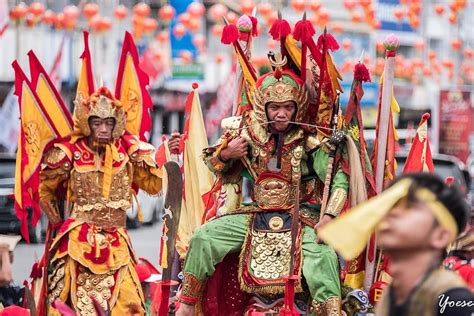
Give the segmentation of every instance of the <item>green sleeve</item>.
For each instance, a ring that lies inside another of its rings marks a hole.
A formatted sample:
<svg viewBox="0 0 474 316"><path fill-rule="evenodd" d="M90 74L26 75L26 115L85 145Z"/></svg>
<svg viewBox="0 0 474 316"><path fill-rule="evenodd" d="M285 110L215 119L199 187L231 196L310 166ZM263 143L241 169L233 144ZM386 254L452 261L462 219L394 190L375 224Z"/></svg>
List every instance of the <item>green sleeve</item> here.
<svg viewBox="0 0 474 316"><path fill-rule="evenodd" d="M320 180L324 183L326 178L329 155L326 151L320 148L312 153L313 159L313 168L316 174ZM331 192L337 188L341 188L348 192L349 184L348 179L346 174L342 170L338 165L337 167L337 171L332 181Z"/></svg>

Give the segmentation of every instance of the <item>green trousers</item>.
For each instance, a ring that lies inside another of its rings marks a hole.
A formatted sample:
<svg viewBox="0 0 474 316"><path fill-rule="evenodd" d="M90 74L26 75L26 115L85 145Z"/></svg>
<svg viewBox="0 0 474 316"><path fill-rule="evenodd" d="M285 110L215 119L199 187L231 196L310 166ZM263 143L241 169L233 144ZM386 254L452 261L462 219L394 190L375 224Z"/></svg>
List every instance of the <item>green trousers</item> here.
<svg viewBox="0 0 474 316"><path fill-rule="evenodd" d="M213 274L216 265L221 262L228 253L236 252L240 251L247 233L248 221L251 215L243 214L235 214L222 217L206 223L197 230L191 239L185 262L184 271L193 275L198 279L203 281ZM313 300L323 302L332 297L341 297L338 260L337 256L333 249L326 245L316 243L316 235L313 229L305 225L303 231L302 251L303 255L303 275L309 288Z"/></svg>

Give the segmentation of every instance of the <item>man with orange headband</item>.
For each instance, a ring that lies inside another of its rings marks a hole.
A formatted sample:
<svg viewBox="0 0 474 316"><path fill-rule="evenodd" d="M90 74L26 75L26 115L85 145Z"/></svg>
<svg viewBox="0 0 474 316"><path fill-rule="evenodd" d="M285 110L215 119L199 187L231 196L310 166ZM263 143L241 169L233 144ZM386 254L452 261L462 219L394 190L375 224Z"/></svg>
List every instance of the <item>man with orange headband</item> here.
<svg viewBox="0 0 474 316"><path fill-rule="evenodd" d="M463 280L453 272L439 269L447 247L465 227L469 209L461 192L454 186L448 186L437 176L430 174L409 174L399 179L388 189L374 198L353 208L346 215L330 223L321 230L320 237L339 252L346 259L351 259L360 252L371 233L377 232L378 245L390 259L390 273L393 278L392 282L385 291L376 309L376 315L388 316L441 315L471 315L474 311L474 297ZM347 233L340 235L341 229Z"/></svg>

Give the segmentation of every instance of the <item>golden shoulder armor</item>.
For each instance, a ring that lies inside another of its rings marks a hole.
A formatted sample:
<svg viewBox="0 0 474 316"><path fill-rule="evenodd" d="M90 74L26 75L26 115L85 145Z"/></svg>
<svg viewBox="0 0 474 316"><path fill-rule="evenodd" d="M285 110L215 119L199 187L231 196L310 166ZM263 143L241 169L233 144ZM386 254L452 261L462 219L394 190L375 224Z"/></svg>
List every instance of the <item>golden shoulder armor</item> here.
<svg viewBox="0 0 474 316"><path fill-rule="evenodd" d="M43 161L44 167L54 168L58 168L60 166L65 169L70 169L71 167L70 159L69 154L66 148L63 148L63 146L55 146L46 152Z"/></svg>
<svg viewBox="0 0 474 316"><path fill-rule="evenodd" d="M143 162L147 164L147 165L151 167L155 167L156 165L152 155L155 150L154 146L150 144L145 142L139 141L136 145L132 152L129 153L132 162Z"/></svg>
<svg viewBox="0 0 474 316"><path fill-rule="evenodd" d="M224 130L229 129L236 129L240 128L242 120L242 117L240 116L231 116L233 117L224 118L221 123L221 126Z"/></svg>

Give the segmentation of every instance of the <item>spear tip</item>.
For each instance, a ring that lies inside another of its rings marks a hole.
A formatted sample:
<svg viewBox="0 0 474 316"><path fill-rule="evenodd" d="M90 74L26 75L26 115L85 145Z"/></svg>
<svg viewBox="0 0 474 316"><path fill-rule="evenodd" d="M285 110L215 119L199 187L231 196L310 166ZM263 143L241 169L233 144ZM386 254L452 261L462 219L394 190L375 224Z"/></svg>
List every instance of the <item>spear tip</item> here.
<svg viewBox="0 0 474 316"><path fill-rule="evenodd" d="M281 20L282 19L282 15L279 7L277 11L278 16L278 20Z"/></svg>
<svg viewBox="0 0 474 316"><path fill-rule="evenodd" d="M306 21L306 12L305 10L302 18L303 21Z"/></svg>

